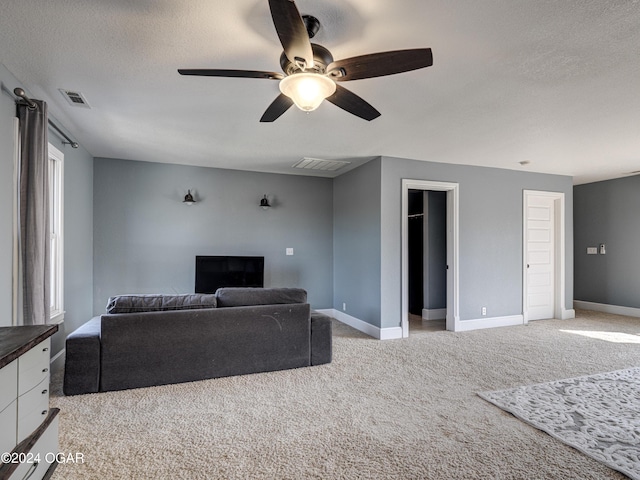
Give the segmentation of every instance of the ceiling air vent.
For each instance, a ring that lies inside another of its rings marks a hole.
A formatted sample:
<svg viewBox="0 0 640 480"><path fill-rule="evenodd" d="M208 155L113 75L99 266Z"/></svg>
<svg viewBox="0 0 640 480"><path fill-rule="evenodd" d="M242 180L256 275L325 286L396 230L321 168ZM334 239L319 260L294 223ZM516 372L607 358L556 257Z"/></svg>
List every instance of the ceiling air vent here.
<svg viewBox="0 0 640 480"><path fill-rule="evenodd" d="M75 107L91 108L86 99L82 93L63 89L60 89L60 91L65 98L69 103L71 105Z"/></svg>
<svg viewBox="0 0 640 480"><path fill-rule="evenodd" d="M347 161L331 160L327 160L311 158L306 157L293 165L293 168L305 169L310 170L332 171L336 171L352 163Z"/></svg>

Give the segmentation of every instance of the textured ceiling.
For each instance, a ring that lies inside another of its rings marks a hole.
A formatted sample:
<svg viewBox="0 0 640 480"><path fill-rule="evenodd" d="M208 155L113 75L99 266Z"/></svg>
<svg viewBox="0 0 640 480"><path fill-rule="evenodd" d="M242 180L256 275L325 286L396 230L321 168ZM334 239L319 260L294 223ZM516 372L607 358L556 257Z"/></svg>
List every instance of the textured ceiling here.
<svg viewBox="0 0 640 480"><path fill-rule="evenodd" d="M272 124L258 123L263 112L279 92L277 82L269 80L184 77L177 74L177 68L222 68L279 71L280 45L271 21L267 0L5 0L0 7L0 59L32 96L48 101L51 114L94 156L288 173L294 173L290 167L303 157L362 161L377 155L571 175L579 183L623 176L640 169L640 0L395 0L297 0L299 11L317 16L323 27L313 41L329 48L336 59L387 50L432 47L434 56L433 67L398 75L343 83L378 109L383 116L368 123L326 102L309 115L293 108ZM81 91L92 109L70 107L57 89Z"/></svg>

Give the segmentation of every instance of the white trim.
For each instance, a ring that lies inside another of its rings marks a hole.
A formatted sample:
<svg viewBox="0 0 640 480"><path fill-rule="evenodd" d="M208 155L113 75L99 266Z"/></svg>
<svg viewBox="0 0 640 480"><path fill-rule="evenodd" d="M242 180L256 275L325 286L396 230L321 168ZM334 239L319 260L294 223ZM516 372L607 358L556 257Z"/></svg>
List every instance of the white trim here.
<svg viewBox="0 0 640 480"><path fill-rule="evenodd" d="M561 319L563 320L568 319L572 319L576 317L576 313L574 309L564 309L563 307L562 311L560 320Z"/></svg>
<svg viewBox="0 0 640 480"><path fill-rule="evenodd" d="M52 303L58 307L57 310L52 311L49 319L48 324L58 324L63 322L64 318L64 218L64 154L49 142L48 147L48 159L54 161L58 168L58 177L59 181L56 201L53 203L59 206L58 215L59 222L57 226L57 248L55 252L51 251L50 256L53 260L54 254L57 260L56 289L52 292ZM54 227L53 223L56 219L51 217L51 227ZM53 188L49 194L54 194ZM54 294L57 298L53 298Z"/></svg>
<svg viewBox="0 0 640 480"><path fill-rule="evenodd" d="M447 310L448 309L444 308L439 309L422 309L422 320L426 321L446 319Z"/></svg>
<svg viewBox="0 0 640 480"><path fill-rule="evenodd" d="M340 311L336 309L324 309L322 310L315 310L326 315L327 315L368 335L374 338L381 340L399 339L402 338L402 331L401 327L395 327L381 328L370 324L364 321Z"/></svg>
<svg viewBox="0 0 640 480"><path fill-rule="evenodd" d="M473 330L491 328L513 326L525 324L523 315L511 315L513 316L494 317L482 318L460 321L456 331L469 331Z"/></svg>
<svg viewBox="0 0 640 480"><path fill-rule="evenodd" d="M21 289L20 272L20 246L19 223L19 181L20 159L20 125L18 117L14 117L14 142L13 187L13 220L12 253L13 257L12 278L12 325L15 326L22 324L20 304L20 293Z"/></svg>
<svg viewBox="0 0 640 480"><path fill-rule="evenodd" d="M555 257L554 261L555 275L554 314L554 318L560 319L575 318L575 313L565 308L564 304L565 300L566 285L565 260L566 255L565 234L565 194L561 192L540 191L532 190L523 190L523 203L522 207L523 217L522 221L523 235L522 266L522 303L524 324L528 323L527 278L527 244L528 240L527 229L527 208L529 196L543 196L552 198L554 201L554 211L555 223L554 227L555 235L555 245L554 249Z"/></svg>
<svg viewBox="0 0 640 480"><path fill-rule="evenodd" d="M629 307L584 301L574 300L574 308L595 311L606 313L636 317L640 317L640 308Z"/></svg>
<svg viewBox="0 0 640 480"><path fill-rule="evenodd" d="M401 302L401 321L402 337L409 337L408 301L409 297L408 288L408 193L410 189L437 191L447 191L447 263L448 267L447 284L447 300L446 329L452 331L458 331L460 322L459 313L459 184L455 183L420 180L402 179L402 200L401 263L401 289L402 293Z"/></svg>

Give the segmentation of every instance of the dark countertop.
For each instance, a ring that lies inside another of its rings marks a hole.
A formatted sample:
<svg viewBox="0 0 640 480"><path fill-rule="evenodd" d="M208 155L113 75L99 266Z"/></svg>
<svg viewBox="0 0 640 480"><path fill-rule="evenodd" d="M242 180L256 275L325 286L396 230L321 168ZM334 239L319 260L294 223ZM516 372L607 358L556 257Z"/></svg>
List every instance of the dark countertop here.
<svg viewBox="0 0 640 480"><path fill-rule="evenodd" d="M33 326L0 327L0 368L5 366L47 338L56 333L58 329L58 325L37 325Z"/></svg>

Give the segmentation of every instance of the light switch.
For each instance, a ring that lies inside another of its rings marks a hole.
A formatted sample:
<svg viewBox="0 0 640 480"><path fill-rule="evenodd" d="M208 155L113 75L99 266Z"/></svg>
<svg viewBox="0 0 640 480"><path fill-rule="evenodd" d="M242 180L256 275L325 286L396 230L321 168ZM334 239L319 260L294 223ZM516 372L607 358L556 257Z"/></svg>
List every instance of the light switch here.
<svg viewBox="0 0 640 480"><path fill-rule="evenodd" d="M287 247L286 250L286 255L289 256L293 256L294 254L294 249L290 247Z"/></svg>
<svg viewBox="0 0 640 480"><path fill-rule="evenodd" d="M590 255L597 255L598 251L598 248L596 247L587 247L587 254Z"/></svg>

